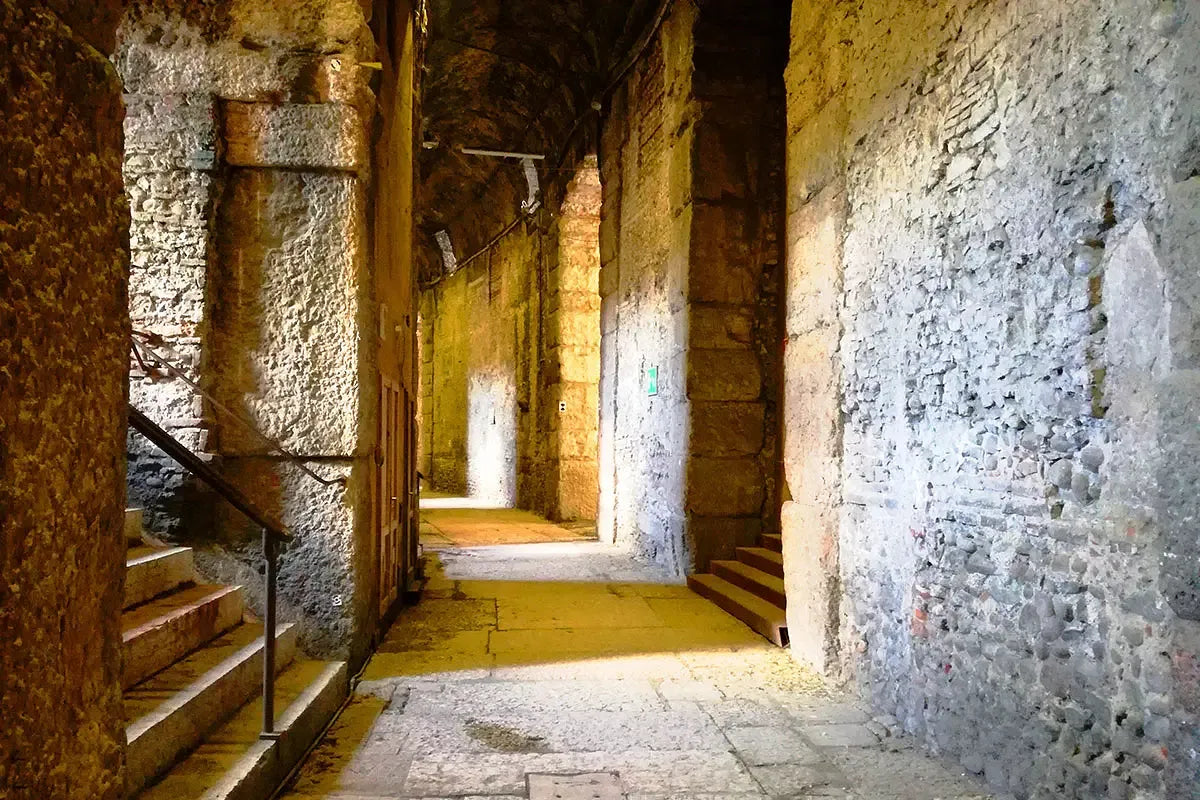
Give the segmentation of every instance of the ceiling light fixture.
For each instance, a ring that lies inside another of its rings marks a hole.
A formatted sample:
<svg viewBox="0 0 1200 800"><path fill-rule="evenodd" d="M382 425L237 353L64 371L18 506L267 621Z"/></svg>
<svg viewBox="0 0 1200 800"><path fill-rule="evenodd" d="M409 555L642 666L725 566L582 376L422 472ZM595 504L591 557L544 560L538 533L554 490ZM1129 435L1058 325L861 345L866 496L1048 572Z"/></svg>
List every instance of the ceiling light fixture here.
<svg viewBox="0 0 1200 800"><path fill-rule="evenodd" d="M465 154L501 158L511 158L521 160L531 159L534 160L544 160L546 155L491 150L462 147L461 152Z"/></svg>

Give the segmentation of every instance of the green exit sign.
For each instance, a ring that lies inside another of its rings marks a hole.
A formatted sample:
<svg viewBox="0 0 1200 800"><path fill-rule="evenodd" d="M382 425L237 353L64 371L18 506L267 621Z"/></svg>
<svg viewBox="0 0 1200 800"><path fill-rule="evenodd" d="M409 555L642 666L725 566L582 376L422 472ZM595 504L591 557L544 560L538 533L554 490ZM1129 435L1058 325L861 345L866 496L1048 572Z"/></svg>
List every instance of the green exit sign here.
<svg viewBox="0 0 1200 800"><path fill-rule="evenodd" d="M656 396L658 393L658 366L647 367L646 374L646 384L648 396Z"/></svg>

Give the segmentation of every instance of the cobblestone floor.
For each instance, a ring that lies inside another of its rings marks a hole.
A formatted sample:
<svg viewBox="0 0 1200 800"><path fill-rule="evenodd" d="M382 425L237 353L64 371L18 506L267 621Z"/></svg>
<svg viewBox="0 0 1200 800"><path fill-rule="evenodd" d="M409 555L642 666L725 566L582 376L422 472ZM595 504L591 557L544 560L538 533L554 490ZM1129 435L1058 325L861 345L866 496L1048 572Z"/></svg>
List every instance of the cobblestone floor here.
<svg viewBox="0 0 1200 800"><path fill-rule="evenodd" d="M432 578L422 604L404 612L367 668L348 708L308 761L286 796L292 800L391 798L532 798L730 799L828 797L901 800L985 798L979 785L890 731L891 719L877 717L851 698L829 691L821 680L716 607L651 570L593 541L442 550L431 557Z"/></svg>

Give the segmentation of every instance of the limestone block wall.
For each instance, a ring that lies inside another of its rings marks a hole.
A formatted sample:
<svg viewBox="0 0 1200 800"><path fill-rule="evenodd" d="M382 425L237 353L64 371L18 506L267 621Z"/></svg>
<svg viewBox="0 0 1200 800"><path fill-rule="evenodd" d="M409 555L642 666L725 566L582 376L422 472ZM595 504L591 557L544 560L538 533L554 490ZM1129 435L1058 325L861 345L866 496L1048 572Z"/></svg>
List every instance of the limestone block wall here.
<svg viewBox="0 0 1200 800"><path fill-rule="evenodd" d="M545 321L542 329L546 354L544 419L547 445L545 474L550 480L542 504L552 518L560 520L596 520L599 498L598 432L599 422L598 395L600 364L599 224L602 195L596 156L587 156L565 189L560 203L556 196L547 200L550 208L558 207L552 239L558 248L543 248L546 277Z"/></svg>
<svg viewBox="0 0 1200 800"><path fill-rule="evenodd" d="M0 792L12 797L118 800L124 793L120 615L124 558L123 530L125 385L128 345L128 210L121 187L121 84L108 59L119 3L70 4L4 0L0 4L0 67L7 88L0 98L0 197L0 499L0 748Z"/></svg>
<svg viewBox="0 0 1200 800"><path fill-rule="evenodd" d="M283 615L301 622L303 644L312 653L359 659L366 651L377 609L373 516L376 497L375 444L378 438L380 375L412 386L414 317L411 268L411 138L413 53L402 40L373 42L363 4L349 0L297 1L267 5L245 2L175 8L148 2L131 5L115 56L133 113L127 124L126 185L137 211L131 233L137 253L131 300L135 326L164 335L182 355L181 365L223 405L241 414L333 484L321 485L272 452L270 445L174 380L133 378L133 400L190 446L218 458L222 469L298 535L284 555L281 571ZM136 440L131 440L130 496L148 508L153 531L201 547L197 560L210 578L244 584L255 603L261 590L257 531ZM390 135L389 162L373 165L368 135L378 113ZM378 99L370 87L376 73L361 64L378 59L387 61ZM386 30L410 33L411 10L397 6L400 23ZM368 227L376 197L388 198L388 213Z"/></svg>
<svg viewBox="0 0 1200 800"><path fill-rule="evenodd" d="M686 361L688 252L693 210L691 200L692 121L697 110L691 95L693 26L697 10L692 3L676 3L656 38L609 103L601 139L600 160L603 200L601 216L601 268L600 481L599 536L650 560L681 572L692 558L685 541L685 491L689 429Z"/></svg>
<svg viewBox="0 0 1200 800"><path fill-rule="evenodd" d="M785 372L785 469L790 496L782 514L790 628L797 656L852 679L928 743L1015 797L1187 797L1197 784L1197 552L1194 460L1183 454L1195 445L1195 266L1200 258L1198 231L1196 3L1004 3L794 4L788 76L787 350Z"/></svg>
<svg viewBox="0 0 1200 800"><path fill-rule="evenodd" d="M700 110L694 125L692 207L689 256L687 386L690 408L690 455L687 470L686 506L694 569L706 571L710 560L735 558L735 547L756 545L759 534L779 530L779 418L782 356L780 317L785 105L783 75L787 52L788 2L761 3L750 9L742 2L705 3L695 27L693 94Z"/></svg>

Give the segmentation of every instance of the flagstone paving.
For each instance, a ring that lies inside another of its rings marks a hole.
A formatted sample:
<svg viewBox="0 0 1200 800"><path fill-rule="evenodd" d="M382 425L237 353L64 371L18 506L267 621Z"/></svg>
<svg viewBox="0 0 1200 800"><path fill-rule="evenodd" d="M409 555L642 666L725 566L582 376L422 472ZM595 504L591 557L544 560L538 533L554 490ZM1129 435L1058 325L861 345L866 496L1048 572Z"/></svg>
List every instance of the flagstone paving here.
<svg viewBox="0 0 1200 800"><path fill-rule="evenodd" d="M431 579L422 603L403 612L365 671L349 706L310 758L285 797L295 800L378 800L382 798L544 798L749 800L753 798L858 798L862 800L962 800L987 796L977 783L924 751L855 699L838 692L731 617L666 576L594 541L441 550L430 558Z"/></svg>

